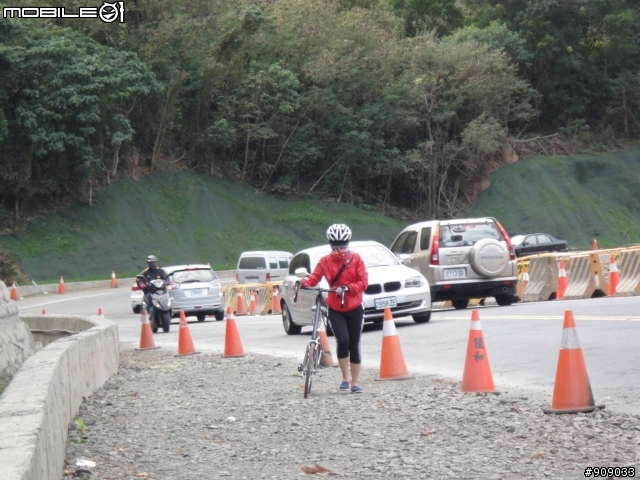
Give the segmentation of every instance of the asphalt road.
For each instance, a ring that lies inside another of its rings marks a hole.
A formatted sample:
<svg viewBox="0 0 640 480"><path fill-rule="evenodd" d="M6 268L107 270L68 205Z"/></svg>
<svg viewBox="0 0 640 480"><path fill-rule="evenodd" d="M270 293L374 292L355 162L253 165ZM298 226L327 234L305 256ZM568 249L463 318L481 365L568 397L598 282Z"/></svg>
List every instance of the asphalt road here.
<svg viewBox="0 0 640 480"><path fill-rule="evenodd" d="M640 297L628 297L518 304L508 307L478 307L496 389L500 391L525 389L530 394L551 400L561 338L564 310L571 310L574 314L592 388L597 403L604 403L609 408L640 414ZM395 319L405 361L410 372L441 375L458 381L462 378L471 311L447 309L433 312L431 323L417 325L408 317ZM60 295L54 294L23 299L18 302L21 313L39 314L44 308L48 314L68 314L93 315L102 307L106 318L118 324L121 343L129 347L138 346L140 337L140 316L132 313L129 300L130 289L118 288ZM286 336L279 315L235 318L245 351L301 359L311 328L305 328L300 336ZM217 322L212 318L202 323L190 316L189 325L194 344L199 351L223 352L224 347L225 321ZM366 324L362 344L363 363L365 368L380 368L382 326ZM171 332L155 334L156 345L177 352L178 325L175 319Z"/></svg>

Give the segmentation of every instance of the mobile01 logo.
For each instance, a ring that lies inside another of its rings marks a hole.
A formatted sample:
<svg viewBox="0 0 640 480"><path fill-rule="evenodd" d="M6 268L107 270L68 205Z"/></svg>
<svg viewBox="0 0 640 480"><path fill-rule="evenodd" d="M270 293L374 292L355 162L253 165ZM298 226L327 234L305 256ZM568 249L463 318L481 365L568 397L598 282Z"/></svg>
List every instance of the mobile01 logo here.
<svg viewBox="0 0 640 480"><path fill-rule="evenodd" d="M124 24L124 14L125 10L123 1L109 3L104 1L100 7L81 7L74 11L67 10L67 7L3 7L3 18L98 18L105 23L113 23L117 21Z"/></svg>

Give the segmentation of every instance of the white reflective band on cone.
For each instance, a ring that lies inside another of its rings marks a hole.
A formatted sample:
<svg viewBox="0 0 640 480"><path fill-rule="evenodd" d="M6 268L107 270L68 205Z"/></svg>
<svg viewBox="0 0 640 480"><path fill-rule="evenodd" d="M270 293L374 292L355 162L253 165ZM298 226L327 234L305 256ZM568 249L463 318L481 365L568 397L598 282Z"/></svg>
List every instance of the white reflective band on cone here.
<svg viewBox="0 0 640 480"><path fill-rule="evenodd" d="M576 328L572 327L573 328L564 328L563 331L561 349L579 349L580 347L579 341Z"/></svg>
<svg viewBox="0 0 640 480"><path fill-rule="evenodd" d="M526 272L525 272L522 277L523 281L529 281L529 274Z"/></svg>
<svg viewBox="0 0 640 480"><path fill-rule="evenodd" d="M396 328L395 324L393 320L387 320L383 321L383 336L393 336L397 335Z"/></svg>
<svg viewBox="0 0 640 480"><path fill-rule="evenodd" d="M618 272L617 264L615 262L610 264L610 272Z"/></svg>
<svg viewBox="0 0 640 480"><path fill-rule="evenodd" d="M478 320L472 320L471 323L470 330L482 330L481 327L480 321Z"/></svg>

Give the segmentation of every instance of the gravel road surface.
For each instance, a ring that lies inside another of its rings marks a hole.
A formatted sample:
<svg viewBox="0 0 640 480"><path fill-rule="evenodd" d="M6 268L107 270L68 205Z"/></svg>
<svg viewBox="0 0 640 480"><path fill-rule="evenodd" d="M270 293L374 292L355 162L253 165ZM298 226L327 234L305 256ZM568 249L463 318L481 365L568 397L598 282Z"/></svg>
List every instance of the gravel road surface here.
<svg viewBox="0 0 640 480"><path fill-rule="evenodd" d="M68 437L66 471L60 475L65 480L82 478L115 480L147 478L157 480L341 478L508 479L532 478L581 479L587 467L640 467L640 416L605 409L594 413L571 415L546 415L540 407L548 407L551 399L539 394L512 390L496 395L461 394L457 384L435 376L415 375L406 381L376 382L377 369L363 368L363 395L338 392L341 377L337 368L325 369L315 376L312 396L304 401L302 378L297 375L297 360L256 355L228 359L211 352L177 358L166 349L139 352L123 347L120 371L99 391L84 402ZM76 460L96 462L92 467L76 467Z"/></svg>

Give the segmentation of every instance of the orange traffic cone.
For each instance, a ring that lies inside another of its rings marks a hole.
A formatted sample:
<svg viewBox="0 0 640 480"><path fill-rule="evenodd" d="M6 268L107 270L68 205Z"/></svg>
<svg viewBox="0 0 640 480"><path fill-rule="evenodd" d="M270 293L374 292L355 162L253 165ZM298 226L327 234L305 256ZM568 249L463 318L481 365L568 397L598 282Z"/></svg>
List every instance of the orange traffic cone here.
<svg viewBox="0 0 640 480"><path fill-rule="evenodd" d="M197 352L194 346L184 311L180 311L180 321L178 347L178 354L175 356L183 356L196 354L201 352Z"/></svg>
<svg viewBox="0 0 640 480"><path fill-rule="evenodd" d="M558 284L557 288L556 299L558 300L562 299L568 287L569 283L563 261L560 261L559 270Z"/></svg>
<svg viewBox="0 0 640 480"><path fill-rule="evenodd" d="M135 349L139 351L142 350L156 349L161 348L156 346L154 340L146 309L142 309L141 321L142 323L140 341L140 347Z"/></svg>
<svg viewBox="0 0 640 480"><path fill-rule="evenodd" d="M401 348L394 321L389 307L384 310L382 347L380 369L380 380L386 380L403 379L409 376Z"/></svg>
<svg viewBox="0 0 640 480"><path fill-rule="evenodd" d="M236 311L236 315L238 316L242 316L247 315L247 313L243 297L241 292L239 290L237 294Z"/></svg>
<svg viewBox="0 0 640 480"><path fill-rule="evenodd" d="M281 314L282 312L279 299L279 290L277 286L273 286L273 295L272 310L271 314Z"/></svg>
<svg viewBox="0 0 640 480"><path fill-rule="evenodd" d="M10 295L10 299L14 301L18 301L20 299L19 294L17 288L17 286L15 282L13 282L13 285L11 289Z"/></svg>
<svg viewBox="0 0 640 480"><path fill-rule="evenodd" d="M472 310L471 320L465 364L461 386L461 392L491 393L495 393L495 388L492 376L480 321L478 310Z"/></svg>
<svg viewBox="0 0 640 480"><path fill-rule="evenodd" d="M615 261L615 257L611 254L610 263L609 279L609 283L608 296L615 296L616 291L620 278L619 270Z"/></svg>
<svg viewBox="0 0 640 480"><path fill-rule="evenodd" d="M66 293L66 288L65 286L63 277L61 275L58 289L58 294L62 294Z"/></svg>
<svg viewBox="0 0 640 480"><path fill-rule="evenodd" d="M104 318L104 315L103 310L100 306L98 309L98 316L100 316Z"/></svg>
<svg viewBox="0 0 640 480"><path fill-rule="evenodd" d="M115 271L112 271L110 286L110 288L117 288L117 281L115 273Z"/></svg>
<svg viewBox="0 0 640 480"><path fill-rule="evenodd" d="M528 267L526 266L525 265L522 277L522 291L524 292L529 282L529 280Z"/></svg>
<svg viewBox="0 0 640 480"><path fill-rule="evenodd" d="M46 310L44 309L42 309L42 315L45 315L46 314Z"/></svg>
<svg viewBox="0 0 640 480"><path fill-rule="evenodd" d="M572 311L565 311L561 349L559 354L551 409L542 409L547 413L567 413L588 412L605 406L601 405L596 406L594 400L581 347L580 347L575 323Z"/></svg>
<svg viewBox="0 0 640 480"><path fill-rule="evenodd" d="M235 321L231 307L227 307L226 319L225 350L223 356L224 358L233 357L240 357L245 355Z"/></svg>
<svg viewBox="0 0 640 480"><path fill-rule="evenodd" d="M333 367L334 364L327 335L325 326L323 321L321 321L318 331L319 335L319 340L321 351L320 365L324 367Z"/></svg>
<svg viewBox="0 0 640 480"><path fill-rule="evenodd" d="M600 249L598 247L597 239L595 237L592 242L592 250L596 250Z"/></svg>
<svg viewBox="0 0 640 480"><path fill-rule="evenodd" d="M256 291L252 290L250 296L250 308L249 315L253 316L255 313L257 305L257 298Z"/></svg>

